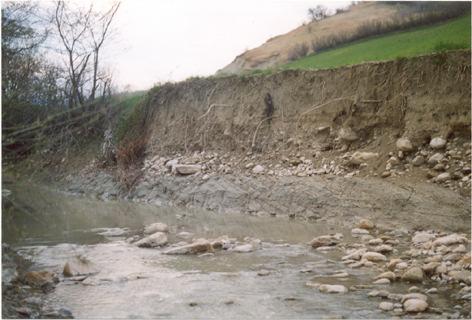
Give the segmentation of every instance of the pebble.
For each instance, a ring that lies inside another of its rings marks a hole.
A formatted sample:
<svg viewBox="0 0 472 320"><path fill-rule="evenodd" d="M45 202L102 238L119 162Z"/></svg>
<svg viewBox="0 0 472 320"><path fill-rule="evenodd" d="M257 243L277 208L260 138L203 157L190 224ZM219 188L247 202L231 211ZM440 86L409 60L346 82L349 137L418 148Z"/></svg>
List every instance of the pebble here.
<svg viewBox="0 0 472 320"><path fill-rule="evenodd" d="M146 234L153 234L157 232L163 232L165 233L169 232L169 228L167 224L162 223L158 222L159 223L154 223L145 227L144 232Z"/></svg>
<svg viewBox="0 0 472 320"><path fill-rule="evenodd" d="M404 269L408 268L408 263L406 262L402 262L404 261L401 262L396 265L396 269L400 270L404 270Z"/></svg>
<svg viewBox="0 0 472 320"><path fill-rule="evenodd" d="M444 158L443 154L439 153L435 153L435 154L431 156L428 160L428 164L431 165L435 165L443 160Z"/></svg>
<svg viewBox="0 0 472 320"><path fill-rule="evenodd" d="M384 255L376 252L367 252L362 255L362 260L366 260L374 262L386 261L387 259Z"/></svg>
<svg viewBox="0 0 472 320"><path fill-rule="evenodd" d="M372 239L368 241L368 244L371 245L379 245L383 243L383 240L379 238L374 238L376 239Z"/></svg>
<svg viewBox="0 0 472 320"><path fill-rule="evenodd" d="M402 280L410 282L421 282L423 279L423 270L419 267L415 266L406 270L402 276Z"/></svg>
<svg viewBox="0 0 472 320"><path fill-rule="evenodd" d="M357 228L353 228L351 231L352 234L355 235L359 235L363 234L361 235L369 234L369 231L365 229Z"/></svg>
<svg viewBox="0 0 472 320"><path fill-rule="evenodd" d="M392 282L388 279L386 278L383 278L379 279L373 282L373 284L380 285L384 285L389 284Z"/></svg>
<svg viewBox="0 0 472 320"><path fill-rule="evenodd" d="M425 160L425 158L423 156L419 155L415 157L411 162L414 166L420 166L424 164Z"/></svg>
<svg viewBox="0 0 472 320"><path fill-rule="evenodd" d="M403 260L397 258L395 259L391 259L389 263L387 265L387 269L391 270L392 271L394 270L398 263L401 263L402 261Z"/></svg>
<svg viewBox="0 0 472 320"><path fill-rule="evenodd" d="M319 286L319 291L325 293L344 293L348 292L348 289L343 285L330 285L324 284Z"/></svg>
<svg viewBox="0 0 472 320"><path fill-rule="evenodd" d="M386 272L385 272L377 276L376 279L380 279L383 278L388 279L392 281L396 279L395 273L394 273L390 271Z"/></svg>
<svg viewBox="0 0 472 320"><path fill-rule="evenodd" d="M430 143L430 147L433 149L441 149L445 147L447 142L446 140L440 137L436 137L432 139L431 139Z"/></svg>
<svg viewBox="0 0 472 320"><path fill-rule="evenodd" d="M438 293L438 289L436 288L431 288L427 290L426 289L425 293L430 294L434 294Z"/></svg>
<svg viewBox="0 0 472 320"><path fill-rule="evenodd" d="M451 175L447 172L445 172L440 174L434 178L434 181L439 182L444 182L451 179Z"/></svg>
<svg viewBox="0 0 472 320"><path fill-rule="evenodd" d="M268 276L270 273L270 271L264 269L257 272L258 277L259 276Z"/></svg>
<svg viewBox="0 0 472 320"><path fill-rule="evenodd" d="M265 168L264 167L260 165L257 165L253 167L252 172L256 174L262 174L265 170Z"/></svg>
<svg viewBox="0 0 472 320"><path fill-rule="evenodd" d="M369 230L374 228L375 226L375 224L371 221L367 219L362 219L359 223L357 227L361 229L365 229Z"/></svg>
<svg viewBox="0 0 472 320"><path fill-rule="evenodd" d="M233 248L232 251L238 252L241 253L246 253L254 251L254 246L253 248L252 244L242 244L244 245L240 245Z"/></svg>
<svg viewBox="0 0 472 320"><path fill-rule="evenodd" d="M393 247L389 245L385 244L375 247L371 249L374 250L372 251L383 253L387 253L393 251Z"/></svg>
<svg viewBox="0 0 472 320"><path fill-rule="evenodd" d="M414 313L421 312L425 311L428 307L428 303L423 300L419 299L408 299L410 300L406 300L403 305L405 311L408 312L412 312Z"/></svg>
<svg viewBox="0 0 472 320"><path fill-rule="evenodd" d="M403 295L401 299L401 302L404 302L410 299L417 299L422 300L426 302L427 302L428 299L426 295L420 293L414 292L416 293L411 293Z"/></svg>
<svg viewBox="0 0 472 320"><path fill-rule="evenodd" d="M420 291L420 288L416 287L417 286L413 286L409 288L408 291L410 293L415 293Z"/></svg>
<svg viewBox="0 0 472 320"><path fill-rule="evenodd" d="M135 243L138 247L148 248L152 248L165 245L168 243L168 239L166 234L163 232L157 232L153 234L140 240Z"/></svg>
<svg viewBox="0 0 472 320"><path fill-rule="evenodd" d="M383 310L384 311L390 311L394 309L394 304L390 302L381 302L379 305L379 309Z"/></svg>
<svg viewBox="0 0 472 320"><path fill-rule="evenodd" d="M407 152L413 150L413 146L410 140L406 137L402 137L396 141L396 147L401 151Z"/></svg>
<svg viewBox="0 0 472 320"><path fill-rule="evenodd" d="M433 242L433 247L436 247L442 245L449 246L449 245L465 243L467 242L467 239L464 237L457 234L449 234L451 235L444 236L439 238L434 241Z"/></svg>
<svg viewBox="0 0 472 320"><path fill-rule="evenodd" d="M433 233L429 232L422 231L420 232L416 232L414 236L412 237L412 241L413 243L418 245L419 244L424 243L433 239L436 237Z"/></svg>

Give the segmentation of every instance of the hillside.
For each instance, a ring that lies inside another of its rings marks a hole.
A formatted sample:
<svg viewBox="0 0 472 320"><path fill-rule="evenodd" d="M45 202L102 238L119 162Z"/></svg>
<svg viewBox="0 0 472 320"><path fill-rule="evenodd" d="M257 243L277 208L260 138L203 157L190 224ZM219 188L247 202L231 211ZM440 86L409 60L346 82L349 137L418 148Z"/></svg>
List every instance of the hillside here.
<svg viewBox="0 0 472 320"><path fill-rule="evenodd" d="M284 69L311 69L328 68L361 63L363 62L389 60L402 57L410 57L445 50L466 48L470 48L471 44L471 17L469 15L438 25L421 27L410 31L400 32L393 34L372 39L363 40L334 49L308 56L287 64L282 67Z"/></svg>
<svg viewBox="0 0 472 320"><path fill-rule="evenodd" d="M261 46L247 51L236 57L234 61L217 72L217 74L237 74L245 71L270 68L282 65L301 57L329 48L334 47L370 36L382 34L407 28L444 20L451 17L456 17L465 11L458 4L449 6L444 2L435 7L431 5L419 9L413 5L394 4L385 2L363 2L349 8L349 10L329 17L320 21L305 24L285 34L271 38ZM300 47L305 48L298 53Z"/></svg>

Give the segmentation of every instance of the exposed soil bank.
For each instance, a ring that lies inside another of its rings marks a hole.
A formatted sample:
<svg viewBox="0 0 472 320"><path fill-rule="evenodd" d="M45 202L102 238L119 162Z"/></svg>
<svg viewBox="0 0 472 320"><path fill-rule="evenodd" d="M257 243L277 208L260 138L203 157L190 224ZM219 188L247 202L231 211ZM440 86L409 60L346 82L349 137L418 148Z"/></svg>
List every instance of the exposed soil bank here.
<svg viewBox="0 0 472 320"><path fill-rule="evenodd" d="M146 117L145 123L133 129L148 132L145 159L139 169L140 175L130 192L124 189L114 177L123 169L109 168L104 171L89 156L59 155L60 163L51 161L44 172L54 171L53 184L59 181L60 189L80 193L92 193L103 198L121 197L163 205L192 206L225 212L234 211L259 215L282 215L318 221L351 222L357 217L371 217L388 225L404 225L415 228L438 228L448 230L470 230L470 50L320 71L287 71L268 76L193 79L175 84L168 84L151 90L141 110ZM178 176L176 164L192 165L184 168L197 173L184 177ZM411 147L398 147L400 137L408 138ZM433 144L433 138L441 138L440 147ZM72 162L78 164L74 169L68 164Z"/></svg>

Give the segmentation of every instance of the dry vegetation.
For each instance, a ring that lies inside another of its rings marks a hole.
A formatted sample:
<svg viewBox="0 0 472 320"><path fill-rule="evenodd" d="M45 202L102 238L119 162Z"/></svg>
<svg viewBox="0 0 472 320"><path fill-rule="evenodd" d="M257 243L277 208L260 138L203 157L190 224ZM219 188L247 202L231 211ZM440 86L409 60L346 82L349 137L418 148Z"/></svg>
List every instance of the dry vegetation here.
<svg viewBox="0 0 472 320"><path fill-rule="evenodd" d="M364 2L352 7L348 11L341 10L336 14L323 20L305 24L290 32L270 39L260 47L247 51L240 55L230 64L219 71L220 74L231 73L237 73L244 70L252 70L276 66L301 57L305 55L323 50L362 38L378 35L394 31L437 22L461 15L470 11L470 2L438 2L437 4L412 2L408 3L378 2Z"/></svg>

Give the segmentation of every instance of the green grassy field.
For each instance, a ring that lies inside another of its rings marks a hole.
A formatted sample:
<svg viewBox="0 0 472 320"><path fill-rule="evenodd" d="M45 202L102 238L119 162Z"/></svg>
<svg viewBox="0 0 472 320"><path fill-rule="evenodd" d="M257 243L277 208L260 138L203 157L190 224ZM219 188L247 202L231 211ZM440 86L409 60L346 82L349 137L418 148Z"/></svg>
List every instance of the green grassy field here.
<svg viewBox="0 0 472 320"><path fill-rule="evenodd" d="M469 15L437 25L420 27L409 31L398 32L391 34L359 41L316 54L305 57L282 66L281 69L318 69L329 68L347 65L358 64L363 62L374 61L391 60L400 57L409 57L441 51L453 49L470 48L471 44L471 16Z"/></svg>

